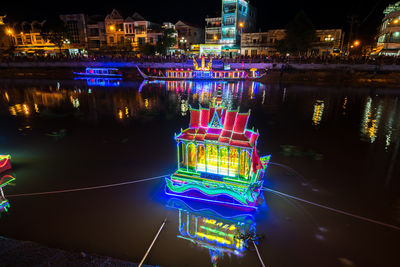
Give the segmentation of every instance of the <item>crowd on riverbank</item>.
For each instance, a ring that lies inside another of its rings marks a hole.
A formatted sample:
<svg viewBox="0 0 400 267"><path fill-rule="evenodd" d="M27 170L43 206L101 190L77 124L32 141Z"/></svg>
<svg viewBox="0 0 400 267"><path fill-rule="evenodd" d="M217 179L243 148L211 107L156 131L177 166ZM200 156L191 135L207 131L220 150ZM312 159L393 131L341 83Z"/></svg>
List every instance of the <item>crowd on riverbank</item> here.
<svg viewBox="0 0 400 267"><path fill-rule="evenodd" d="M212 59L221 61L225 64L234 63L276 63L299 64L364 64L387 65L400 65L400 57L378 56L373 57L349 56L351 57L339 56L276 56L240 56L232 58L230 57L215 57ZM58 56L27 56L1 57L0 62L8 63L9 62L134 62L143 63L147 62L164 63L185 63L193 58L182 55L176 56L139 56L117 55L75 56L69 56L65 55L61 56L57 55Z"/></svg>

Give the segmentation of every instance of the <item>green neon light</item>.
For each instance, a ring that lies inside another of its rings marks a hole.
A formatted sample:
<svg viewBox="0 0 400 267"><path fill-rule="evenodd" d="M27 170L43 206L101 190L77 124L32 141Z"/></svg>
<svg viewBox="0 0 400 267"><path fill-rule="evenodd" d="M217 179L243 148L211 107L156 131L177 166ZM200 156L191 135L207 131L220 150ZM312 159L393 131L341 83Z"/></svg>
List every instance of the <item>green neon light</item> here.
<svg viewBox="0 0 400 267"><path fill-rule="evenodd" d="M218 230L209 228L209 227L204 226L200 226L200 228L201 228L209 232L210 232L214 233L218 235L227 236L233 238L234 238L235 235L231 234L228 234Z"/></svg>

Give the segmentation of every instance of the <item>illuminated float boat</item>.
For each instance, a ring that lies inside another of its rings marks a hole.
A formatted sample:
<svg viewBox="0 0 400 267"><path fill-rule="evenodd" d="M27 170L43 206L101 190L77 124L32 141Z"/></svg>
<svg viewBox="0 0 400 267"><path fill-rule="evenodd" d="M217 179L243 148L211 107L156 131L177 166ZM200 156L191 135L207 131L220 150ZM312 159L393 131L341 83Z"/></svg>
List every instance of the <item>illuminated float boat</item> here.
<svg viewBox="0 0 400 267"><path fill-rule="evenodd" d="M216 266L218 260L222 258L226 255L230 257L234 255L241 257L249 245L247 240L240 237L246 233L251 233L256 237L256 224L253 215L248 213L238 213L238 212L226 214L222 211L218 209L201 207L196 206L196 203L175 198L172 198L167 201L166 208L178 211L178 238L189 241L194 244L202 248L208 249L210 254L212 263Z"/></svg>
<svg viewBox="0 0 400 267"><path fill-rule="evenodd" d="M1 173L7 170L11 169L11 160L10 162L11 156L9 155L0 155L0 173Z"/></svg>
<svg viewBox="0 0 400 267"><path fill-rule="evenodd" d="M75 80L85 80L88 86L110 87L116 87L120 86L121 82L122 82L122 78L114 78L96 77L76 77Z"/></svg>
<svg viewBox="0 0 400 267"><path fill-rule="evenodd" d="M95 68L87 67L85 70L85 72L73 72L74 74L79 76L94 77L122 77L122 75L117 68Z"/></svg>
<svg viewBox="0 0 400 267"><path fill-rule="evenodd" d="M263 178L270 156L259 158L256 147L259 133L246 128L250 112L242 114L235 110L228 110L224 108L206 108L194 109L190 108L191 118L189 128L181 131L175 138L178 150L178 170L170 176L166 177L166 194L173 195L253 208L257 207L261 189L263 184Z"/></svg>
<svg viewBox="0 0 400 267"><path fill-rule="evenodd" d="M249 74L244 70L212 70L212 58L205 67L205 58L202 58L201 68L198 66L197 61L193 58L194 69L183 69L167 70L164 75L159 71L159 76L147 75L138 67L137 68L142 77L147 80L230 80L234 81L241 80L257 80L263 77L266 74L264 73L260 75L258 69L251 69Z"/></svg>

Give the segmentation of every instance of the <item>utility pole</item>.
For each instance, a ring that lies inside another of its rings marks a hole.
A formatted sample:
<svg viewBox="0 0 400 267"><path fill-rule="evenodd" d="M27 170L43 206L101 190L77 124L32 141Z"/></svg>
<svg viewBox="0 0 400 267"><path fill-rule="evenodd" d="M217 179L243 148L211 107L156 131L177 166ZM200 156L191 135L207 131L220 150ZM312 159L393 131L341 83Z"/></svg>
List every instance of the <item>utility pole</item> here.
<svg viewBox="0 0 400 267"><path fill-rule="evenodd" d="M356 18L358 16L352 15L348 17L348 21L350 25L349 37L347 45L347 57L349 57L350 53L350 46L353 36L353 29L355 24L359 22L358 21Z"/></svg>

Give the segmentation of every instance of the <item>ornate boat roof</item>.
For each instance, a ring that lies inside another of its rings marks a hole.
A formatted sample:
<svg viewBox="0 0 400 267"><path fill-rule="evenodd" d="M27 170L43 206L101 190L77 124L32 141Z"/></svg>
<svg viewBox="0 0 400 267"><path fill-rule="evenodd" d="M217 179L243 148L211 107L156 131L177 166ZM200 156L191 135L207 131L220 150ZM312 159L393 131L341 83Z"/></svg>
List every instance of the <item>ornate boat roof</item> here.
<svg viewBox="0 0 400 267"><path fill-rule="evenodd" d="M206 108L194 109L190 107L190 112L191 116L189 128L182 130L180 134L176 136L176 140L214 142L222 145L237 146L250 149L255 148L259 133L252 131L254 130L247 129L247 123L250 115L250 111L247 113L241 113L237 110L228 110L224 108Z"/></svg>

